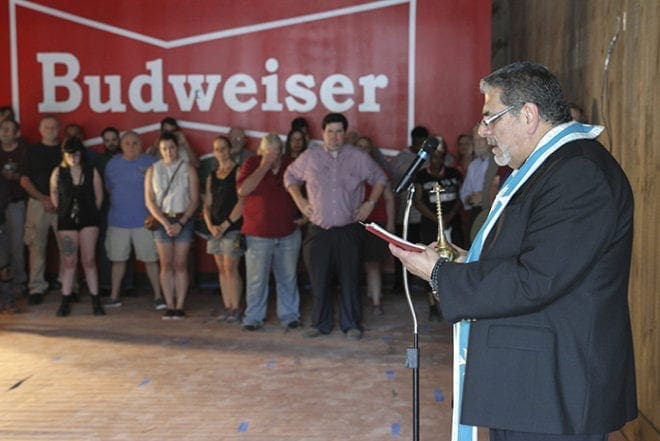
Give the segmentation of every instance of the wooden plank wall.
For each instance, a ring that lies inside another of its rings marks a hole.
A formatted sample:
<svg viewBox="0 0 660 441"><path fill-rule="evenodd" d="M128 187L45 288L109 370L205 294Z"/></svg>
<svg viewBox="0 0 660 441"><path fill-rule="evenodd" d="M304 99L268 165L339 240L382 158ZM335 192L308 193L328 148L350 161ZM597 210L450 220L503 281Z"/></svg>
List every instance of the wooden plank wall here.
<svg viewBox="0 0 660 441"><path fill-rule="evenodd" d="M660 173L660 85L660 0L493 0L493 69L513 61L527 59L543 63L558 75L568 99L582 105L590 121L606 125L608 132L600 138L624 168L631 182L635 197L635 233L632 269L629 295L634 335L640 417L624 428L623 433L627 440L660 440L660 382L658 370L660 354L660 336L657 325L659 319L660 253L658 226L660 222L660 195L658 180Z"/></svg>

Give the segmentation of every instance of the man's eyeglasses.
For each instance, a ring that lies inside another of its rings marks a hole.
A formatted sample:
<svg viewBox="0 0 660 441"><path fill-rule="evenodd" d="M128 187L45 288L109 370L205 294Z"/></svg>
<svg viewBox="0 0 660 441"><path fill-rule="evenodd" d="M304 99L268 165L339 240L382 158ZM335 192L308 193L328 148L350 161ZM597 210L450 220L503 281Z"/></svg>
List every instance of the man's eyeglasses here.
<svg viewBox="0 0 660 441"><path fill-rule="evenodd" d="M490 128L491 125L497 120L515 108L517 107L513 105L510 105L501 111L489 116L482 119L481 124L486 128Z"/></svg>

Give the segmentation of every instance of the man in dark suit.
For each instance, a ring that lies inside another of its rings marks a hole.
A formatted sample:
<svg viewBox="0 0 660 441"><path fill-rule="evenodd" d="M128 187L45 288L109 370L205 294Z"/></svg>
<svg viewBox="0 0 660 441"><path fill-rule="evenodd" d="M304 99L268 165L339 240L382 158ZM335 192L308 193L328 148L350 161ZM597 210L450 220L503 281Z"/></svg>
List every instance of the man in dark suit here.
<svg viewBox="0 0 660 441"><path fill-rule="evenodd" d="M390 246L391 251L410 271L430 282L448 321L470 327L460 417L461 425L489 427L491 441L601 440L637 416L633 351L627 296L631 254L633 215L633 197L627 178L613 157L594 139L603 128L573 122L557 79L543 66L522 61L499 69L480 81L485 98L480 133L492 144L496 162L515 169L499 192L489 216L468 253L462 252L458 262L443 262L430 244L423 253L412 253Z"/></svg>

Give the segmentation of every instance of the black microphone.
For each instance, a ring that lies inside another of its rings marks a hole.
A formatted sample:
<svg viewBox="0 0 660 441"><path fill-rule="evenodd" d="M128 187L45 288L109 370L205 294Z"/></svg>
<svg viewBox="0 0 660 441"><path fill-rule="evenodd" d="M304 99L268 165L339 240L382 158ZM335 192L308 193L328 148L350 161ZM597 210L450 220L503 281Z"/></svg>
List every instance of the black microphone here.
<svg viewBox="0 0 660 441"><path fill-rule="evenodd" d="M429 157L431 155L436 151L439 145L439 140L435 137L429 137L424 142L417 154L417 156L399 182L394 191L396 193L400 193L403 189L407 188L417 172Z"/></svg>

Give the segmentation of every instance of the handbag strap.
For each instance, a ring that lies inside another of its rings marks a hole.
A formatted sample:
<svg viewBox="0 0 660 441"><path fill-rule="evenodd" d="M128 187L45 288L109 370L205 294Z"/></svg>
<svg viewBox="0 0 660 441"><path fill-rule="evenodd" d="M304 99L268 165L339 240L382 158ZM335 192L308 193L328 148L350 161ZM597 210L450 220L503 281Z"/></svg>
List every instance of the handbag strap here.
<svg viewBox="0 0 660 441"><path fill-rule="evenodd" d="M167 186L164 192L160 202L159 206L162 212L162 205L167 194L168 193L174 178L184 161L182 159L181 161L170 178Z"/></svg>

